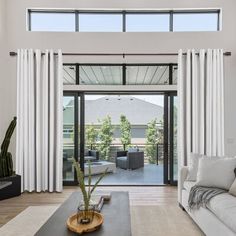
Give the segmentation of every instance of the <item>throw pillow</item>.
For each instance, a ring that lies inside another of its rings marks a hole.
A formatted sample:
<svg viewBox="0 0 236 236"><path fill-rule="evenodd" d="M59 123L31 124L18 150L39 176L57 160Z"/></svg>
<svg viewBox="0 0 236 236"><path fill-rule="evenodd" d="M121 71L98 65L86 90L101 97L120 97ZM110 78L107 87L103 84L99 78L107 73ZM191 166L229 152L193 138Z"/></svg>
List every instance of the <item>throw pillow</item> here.
<svg viewBox="0 0 236 236"><path fill-rule="evenodd" d="M234 196L236 197L236 179L235 179L229 190L229 193ZM236 169L234 169L235 177L236 175Z"/></svg>
<svg viewBox="0 0 236 236"><path fill-rule="evenodd" d="M236 158L225 158L221 159L215 158L201 158L199 161L199 165L197 177L197 181L196 185L201 186L210 187L214 187L229 190L230 187L235 179L234 170L236 167Z"/></svg>
<svg viewBox="0 0 236 236"><path fill-rule="evenodd" d="M188 172L187 181L195 181L197 180L197 176L199 161L200 158L205 157L202 155L194 153L190 153L189 160L189 167Z"/></svg>

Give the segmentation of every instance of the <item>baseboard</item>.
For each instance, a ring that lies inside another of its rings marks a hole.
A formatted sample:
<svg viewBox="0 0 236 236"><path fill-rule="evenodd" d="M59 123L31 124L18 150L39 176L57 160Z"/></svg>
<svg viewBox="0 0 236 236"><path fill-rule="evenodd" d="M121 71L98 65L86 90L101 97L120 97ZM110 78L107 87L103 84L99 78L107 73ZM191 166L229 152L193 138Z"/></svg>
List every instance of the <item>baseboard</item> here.
<svg viewBox="0 0 236 236"><path fill-rule="evenodd" d="M184 211L186 211L184 207L183 207L181 203L179 203L179 207Z"/></svg>

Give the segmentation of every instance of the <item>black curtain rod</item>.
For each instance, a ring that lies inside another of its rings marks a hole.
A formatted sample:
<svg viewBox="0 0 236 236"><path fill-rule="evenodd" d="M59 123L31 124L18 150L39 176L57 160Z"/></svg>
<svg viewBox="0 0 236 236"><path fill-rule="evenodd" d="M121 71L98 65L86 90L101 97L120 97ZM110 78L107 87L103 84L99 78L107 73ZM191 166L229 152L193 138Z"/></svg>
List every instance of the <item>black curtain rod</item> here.
<svg viewBox="0 0 236 236"><path fill-rule="evenodd" d="M178 53L62 53L63 56L123 56L123 59L126 56L178 56ZM16 56L17 54L17 52L10 52L9 55L12 56ZM227 56L231 56L231 52L224 52L224 55ZM54 53L54 55L58 55L58 53ZM187 53L183 53L183 55L187 55ZM43 56L46 53L42 53ZM199 54L198 52L197 54Z"/></svg>

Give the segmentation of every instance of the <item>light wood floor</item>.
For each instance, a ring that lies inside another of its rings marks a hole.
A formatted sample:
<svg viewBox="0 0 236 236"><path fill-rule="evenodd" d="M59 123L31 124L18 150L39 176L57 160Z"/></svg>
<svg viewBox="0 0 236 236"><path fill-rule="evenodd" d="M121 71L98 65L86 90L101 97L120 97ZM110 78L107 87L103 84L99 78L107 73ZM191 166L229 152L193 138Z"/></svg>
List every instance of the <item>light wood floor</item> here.
<svg viewBox="0 0 236 236"><path fill-rule="evenodd" d="M182 214L186 221L187 216L187 224L189 221L189 227L195 227L194 231L198 231L198 229L188 216L183 211L183 214L178 206L177 199L177 187L166 187L158 187L99 187L97 191L129 191L130 203L131 207L134 206L166 206L165 209L172 207L178 212L178 216L179 218L179 213ZM2 201L0 201L0 227L9 221L29 206L42 205L53 205L61 203L66 200L73 191L79 190L78 187L65 187L63 193L25 193L18 197ZM201 235L201 231L196 235Z"/></svg>

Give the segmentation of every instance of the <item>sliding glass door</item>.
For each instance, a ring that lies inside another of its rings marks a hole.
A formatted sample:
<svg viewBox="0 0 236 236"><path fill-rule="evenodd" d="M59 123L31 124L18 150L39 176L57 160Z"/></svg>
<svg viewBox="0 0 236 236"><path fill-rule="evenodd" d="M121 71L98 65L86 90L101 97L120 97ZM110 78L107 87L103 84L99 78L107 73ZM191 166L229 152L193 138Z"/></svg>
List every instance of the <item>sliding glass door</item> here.
<svg viewBox="0 0 236 236"><path fill-rule="evenodd" d="M87 176L88 168L88 161L92 162L93 182L97 179L99 170L102 170L103 165L109 168L109 172L101 184L106 185L148 185L177 184L177 98L175 93L143 94L135 94L131 93L127 94L97 94L73 92L65 92L63 103L63 164L63 179L65 185L72 185L76 184L76 177L73 165L73 159L76 159L80 164L81 168ZM117 162L117 156L120 151L129 151L131 148L143 153L143 157L142 164L140 159L139 166L130 171L123 168L123 164ZM121 119L126 130L122 131ZM108 145L108 138L110 141Z"/></svg>

